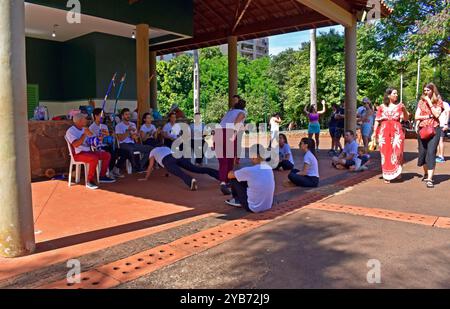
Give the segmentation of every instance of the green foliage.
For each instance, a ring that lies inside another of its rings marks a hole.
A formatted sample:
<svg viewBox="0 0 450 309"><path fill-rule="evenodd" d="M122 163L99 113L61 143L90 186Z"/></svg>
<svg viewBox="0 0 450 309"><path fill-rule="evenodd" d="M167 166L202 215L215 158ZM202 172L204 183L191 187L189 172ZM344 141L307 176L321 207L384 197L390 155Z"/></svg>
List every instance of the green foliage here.
<svg viewBox="0 0 450 309"><path fill-rule="evenodd" d="M422 0L417 1L401 0L390 1L395 10L392 16L374 25L358 25L357 61L358 101L367 96L380 105L386 87L394 87L400 90L400 74L404 75L403 100L411 111L415 110L416 100L417 70L417 58L421 58L421 76L419 89L420 93L424 83L432 81L437 85L444 99L449 100L450 94L448 43L449 13L448 1ZM305 43L297 50L289 49L273 57L267 57L251 61L246 58L238 57L238 93L247 101L248 121L256 124L268 121L273 113L278 112L282 114L283 126L287 126L289 122L294 121L302 128L306 127L307 121L304 109L310 102L310 76L309 43ZM325 125L333 103L339 103L345 96L344 38L342 34L332 30L325 33L319 33L317 40L317 61L318 101L326 100L328 113L320 119ZM221 54L219 48L207 48L200 51L201 108L205 122L218 122L228 109L228 64L227 57ZM167 112L172 104L179 104L188 117L192 117L193 109L193 57L185 54L168 62L159 62L157 67L158 75L159 102L163 113Z"/></svg>

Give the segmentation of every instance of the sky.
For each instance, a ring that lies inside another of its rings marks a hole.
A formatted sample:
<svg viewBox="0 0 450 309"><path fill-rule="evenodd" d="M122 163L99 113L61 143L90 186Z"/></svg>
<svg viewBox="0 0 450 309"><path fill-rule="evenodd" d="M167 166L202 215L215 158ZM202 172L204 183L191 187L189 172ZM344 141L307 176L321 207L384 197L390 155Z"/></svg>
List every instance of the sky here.
<svg viewBox="0 0 450 309"><path fill-rule="evenodd" d="M269 51L270 55L276 55L283 51L287 49L292 48L296 50L300 47L303 42L308 42L310 38L310 30L305 30L307 31L295 32L281 35L273 36L269 38ZM341 26L335 26L331 27L317 28L317 35L321 32L327 32L331 30L329 29L334 29L340 33L344 33L344 28Z"/></svg>

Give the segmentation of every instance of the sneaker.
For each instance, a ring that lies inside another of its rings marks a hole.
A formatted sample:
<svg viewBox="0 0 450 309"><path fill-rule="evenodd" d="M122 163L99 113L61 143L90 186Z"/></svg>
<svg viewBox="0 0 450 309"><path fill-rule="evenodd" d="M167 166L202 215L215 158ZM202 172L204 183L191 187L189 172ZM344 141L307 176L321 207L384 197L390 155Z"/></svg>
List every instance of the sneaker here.
<svg viewBox="0 0 450 309"><path fill-rule="evenodd" d="M441 157L436 157L436 162L439 163L445 163L445 158Z"/></svg>
<svg viewBox="0 0 450 309"><path fill-rule="evenodd" d="M191 191L197 191L198 189L198 187L196 179L192 179L191 182L191 188L190 186Z"/></svg>
<svg viewBox="0 0 450 309"><path fill-rule="evenodd" d="M227 186L226 184L221 184L220 187L221 192L225 195L231 195L231 191L230 190Z"/></svg>
<svg viewBox="0 0 450 309"><path fill-rule="evenodd" d="M86 184L86 188L90 189L91 190L97 190L99 187L93 183L89 182Z"/></svg>
<svg viewBox="0 0 450 309"><path fill-rule="evenodd" d="M236 207L242 207L242 206L239 201L234 198L232 199L226 200L225 203L231 206Z"/></svg>
<svg viewBox="0 0 450 309"><path fill-rule="evenodd" d="M126 177L122 174L121 174L119 169L118 168L114 168L112 172L112 176L114 176L116 178L124 178Z"/></svg>
<svg viewBox="0 0 450 309"><path fill-rule="evenodd" d="M116 181L117 180L104 176L106 177L100 177L99 182L102 183L115 183Z"/></svg>
<svg viewBox="0 0 450 309"><path fill-rule="evenodd" d="M425 180L427 188L434 188L434 184L433 180L428 179L426 180Z"/></svg>

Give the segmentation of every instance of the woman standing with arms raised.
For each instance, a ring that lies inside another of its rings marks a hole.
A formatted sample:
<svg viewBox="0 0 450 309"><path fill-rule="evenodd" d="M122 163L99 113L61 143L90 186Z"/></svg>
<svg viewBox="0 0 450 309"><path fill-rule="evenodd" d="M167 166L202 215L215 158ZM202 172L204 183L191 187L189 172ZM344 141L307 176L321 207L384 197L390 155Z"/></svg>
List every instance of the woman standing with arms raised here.
<svg viewBox="0 0 450 309"><path fill-rule="evenodd" d="M436 154L441 134L442 134L440 126L439 118L443 110L443 102L440 97L437 87L433 83L429 83L424 88L423 94L417 108L415 118L418 123L418 139L419 149L418 166L423 167L424 173L423 182L424 180L428 188L433 188L434 186L433 179L436 162Z"/></svg>
<svg viewBox="0 0 450 309"><path fill-rule="evenodd" d="M397 178L400 179L402 171L404 145L405 135L401 123L402 115L404 120L409 120L409 115L403 103L397 104L398 96L398 91L392 88L388 88L385 93L383 103L378 109L375 121L374 132L372 139L377 139L380 148L383 177L386 184Z"/></svg>
<svg viewBox="0 0 450 309"><path fill-rule="evenodd" d="M320 116L326 112L326 103L323 99L322 102L323 108L319 113L317 110L316 106L311 106L308 112L307 107L306 105L304 110L308 117L309 121L308 134L308 138L312 138L314 134L316 143L317 151L319 150L320 136L321 129L319 120Z"/></svg>

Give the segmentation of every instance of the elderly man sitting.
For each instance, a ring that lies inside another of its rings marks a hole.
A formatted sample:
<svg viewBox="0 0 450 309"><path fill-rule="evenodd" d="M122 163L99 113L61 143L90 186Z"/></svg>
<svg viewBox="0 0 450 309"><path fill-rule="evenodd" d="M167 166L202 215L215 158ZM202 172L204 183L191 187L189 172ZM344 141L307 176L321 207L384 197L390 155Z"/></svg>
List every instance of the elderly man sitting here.
<svg viewBox="0 0 450 309"><path fill-rule="evenodd" d="M111 156L108 152L102 151L92 151L90 145L87 144L87 139L94 135L87 127L87 120L85 114L78 114L73 117L74 125L67 130L66 134L66 138L71 145L75 160L89 164L89 168L86 187L93 190L98 189L98 187L94 182L96 170L99 160L102 161L101 171L99 176L100 183L112 183L116 181L105 176L110 162Z"/></svg>

